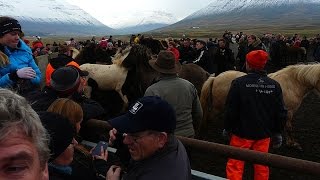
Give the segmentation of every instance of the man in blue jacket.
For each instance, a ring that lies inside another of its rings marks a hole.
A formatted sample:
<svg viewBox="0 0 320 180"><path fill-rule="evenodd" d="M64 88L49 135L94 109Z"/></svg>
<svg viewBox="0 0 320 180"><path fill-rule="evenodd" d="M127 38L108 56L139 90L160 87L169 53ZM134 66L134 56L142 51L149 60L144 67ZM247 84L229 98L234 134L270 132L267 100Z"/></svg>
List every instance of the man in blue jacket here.
<svg viewBox="0 0 320 180"><path fill-rule="evenodd" d="M35 87L39 87L41 79L41 73L32 56L32 52L30 48L21 40L19 36L21 33L21 26L18 21L10 17L2 16L0 18L0 75L0 87L5 88L11 88L17 90L21 94L34 89Z"/></svg>

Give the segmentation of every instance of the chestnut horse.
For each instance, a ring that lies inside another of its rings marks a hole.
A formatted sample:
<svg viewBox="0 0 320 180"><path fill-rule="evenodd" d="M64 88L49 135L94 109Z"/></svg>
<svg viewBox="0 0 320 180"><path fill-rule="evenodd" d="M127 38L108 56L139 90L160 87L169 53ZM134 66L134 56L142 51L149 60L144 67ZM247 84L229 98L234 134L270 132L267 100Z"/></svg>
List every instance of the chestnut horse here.
<svg viewBox="0 0 320 180"><path fill-rule="evenodd" d="M287 122L285 127L286 135L286 144L289 146L294 147L301 150L301 146L294 140L292 132L293 130L292 122L294 113L297 111L301 104L304 97L310 92L315 89L319 95L320 89L320 64L306 65L300 64L298 65L291 65L274 73L267 75L271 78L277 81L280 85L282 89L285 105L288 110L288 115ZM238 77L246 75L244 73L236 71L227 71L215 77L210 77L204 84L202 88L201 95L200 99L204 114L203 119L200 126L201 131L205 129L207 125L208 120L213 120L215 115L223 111L227 95L229 91L231 84L232 80Z"/></svg>

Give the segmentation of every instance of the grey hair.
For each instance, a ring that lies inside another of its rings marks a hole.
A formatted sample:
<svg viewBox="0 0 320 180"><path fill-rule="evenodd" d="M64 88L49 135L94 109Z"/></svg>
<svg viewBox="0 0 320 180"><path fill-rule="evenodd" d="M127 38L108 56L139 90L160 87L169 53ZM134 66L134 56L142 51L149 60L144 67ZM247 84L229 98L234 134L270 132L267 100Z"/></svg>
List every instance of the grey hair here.
<svg viewBox="0 0 320 180"><path fill-rule="evenodd" d="M43 126L37 113L34 111L25 98L15 93L10 90L0 88L0 142L4 141L12 132L22 133L25 136L35 145L37 150L39 154L40 161L40 165L44 168L48 160L50 155L50 151L48 146L49 140L49 136L46 130Z"/></svg>

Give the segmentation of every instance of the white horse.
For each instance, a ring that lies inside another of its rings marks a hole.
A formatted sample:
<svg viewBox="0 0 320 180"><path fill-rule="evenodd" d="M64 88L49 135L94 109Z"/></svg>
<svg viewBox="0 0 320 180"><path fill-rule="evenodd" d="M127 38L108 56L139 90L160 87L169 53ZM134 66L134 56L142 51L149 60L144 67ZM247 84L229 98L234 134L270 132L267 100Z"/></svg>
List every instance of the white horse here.
<svg viewBox="0 0 320 180"><path fill-rule="evenodd" d="M89 72L88 79L90 78L94 80L98 85L98 89L101 90L114 90L118 92L124 103L124 107L125 109L128 105L128 100L126 96L122 94L122 87L125 82L128 72L128 71L125 67L121 66L121 64L124 58L128 55L129 51L130 50L124 50L121 52L117 53L122 55L116 55L113 61L114 64L109 65L95 64L82 64L80 67L81 70L87 71ZM86 95L90 98L91 92L91 91L89 90Z"/></svg>

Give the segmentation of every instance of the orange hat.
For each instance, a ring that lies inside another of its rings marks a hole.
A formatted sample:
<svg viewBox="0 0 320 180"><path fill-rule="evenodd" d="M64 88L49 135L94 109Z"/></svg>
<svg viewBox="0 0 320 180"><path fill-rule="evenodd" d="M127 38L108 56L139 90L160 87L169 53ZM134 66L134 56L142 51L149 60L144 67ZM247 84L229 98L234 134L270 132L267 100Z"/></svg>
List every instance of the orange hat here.
<svg viewBox="0 0 320 180"><path fill-rule="evenodd" d="M262 50L254 50L256 51L252 51L246 55L246 61L248 64L250 68L257 69L263 69L269 57L268 58L268 53Z"/></svg>

